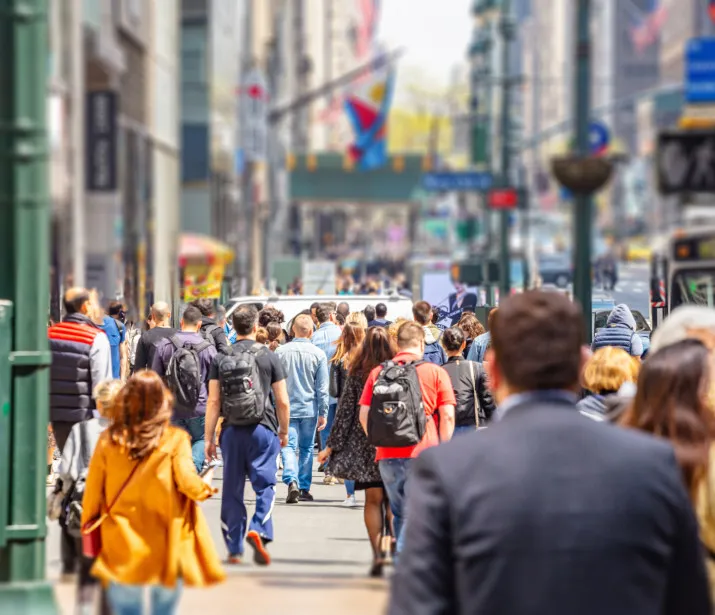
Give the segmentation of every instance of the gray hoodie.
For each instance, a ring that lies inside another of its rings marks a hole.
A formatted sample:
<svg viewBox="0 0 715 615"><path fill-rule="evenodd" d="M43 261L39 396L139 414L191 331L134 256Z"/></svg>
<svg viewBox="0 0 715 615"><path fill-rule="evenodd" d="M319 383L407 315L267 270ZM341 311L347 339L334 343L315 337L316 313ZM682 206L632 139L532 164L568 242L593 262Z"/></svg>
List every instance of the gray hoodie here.
<svg viewBox="0 0 715 615"><path fill-rule="evenodd" d="M639 335L635 333L637 325L632 313L628 306L624 304L619 304L612 311L608 318L606 327L597 331L594 337L592 348L595 351L601 348L610 346L620 348L624 350L634 357L640 357L643 353L643 342Z"/></svg>

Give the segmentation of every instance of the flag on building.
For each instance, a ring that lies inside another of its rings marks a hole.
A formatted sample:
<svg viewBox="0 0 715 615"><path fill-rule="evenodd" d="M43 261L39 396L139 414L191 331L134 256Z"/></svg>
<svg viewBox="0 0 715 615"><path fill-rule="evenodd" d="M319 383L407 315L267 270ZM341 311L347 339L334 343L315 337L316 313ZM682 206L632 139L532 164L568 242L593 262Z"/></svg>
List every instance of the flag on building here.
<svg viewBox="0 0 715 615"><path fill-rule="evenodd" d="M648 4L644 12L633 17L631 21L630 35L633 45L637 52L641 53L654 44L658 39L667 16L667 5L661 0L648 0Z"/></svg>
<svg viewBox="0 0 715 615"><path fill-rule="evenodd" d="M387 121L393 95L395 77L391 66L385 66L371 73L369 78L355 86L345 97L344 106L354 132L355 139L349 150L349 154L359 169L364 170L379 168L387 163Z"/></svg>

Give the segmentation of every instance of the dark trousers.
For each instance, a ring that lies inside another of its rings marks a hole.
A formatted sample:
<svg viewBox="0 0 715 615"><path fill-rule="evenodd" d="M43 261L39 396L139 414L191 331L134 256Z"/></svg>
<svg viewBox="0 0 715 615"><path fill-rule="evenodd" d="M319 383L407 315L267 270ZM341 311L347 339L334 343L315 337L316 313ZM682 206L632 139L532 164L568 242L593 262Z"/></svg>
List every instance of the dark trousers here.
<svg viewBox="0 0 715 615"><path fill-rule="evenodd" d="M79 561L81 553L81 545L78 549L77 539L73 537L67 532L63 518L60 519L61 535L61 539L60 549L62 565L62 573L65 574L78 572ZM72 429L76 422L60 421L52 421L52 427L58 449L62 453Z"/></svg>

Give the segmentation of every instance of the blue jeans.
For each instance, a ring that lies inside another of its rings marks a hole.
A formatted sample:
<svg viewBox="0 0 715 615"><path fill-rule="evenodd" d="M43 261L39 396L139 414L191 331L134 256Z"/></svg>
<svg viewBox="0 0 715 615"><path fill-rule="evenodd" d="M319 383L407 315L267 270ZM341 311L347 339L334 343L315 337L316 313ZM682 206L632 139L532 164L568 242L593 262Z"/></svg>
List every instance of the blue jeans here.
<svg viewBox="0 0 715 615"><path fill-rule="evenodd" d="M345 484L346 491L348 496L353 496L355 493L355 481L351 480L345 480L344 484Z"/></svg>
<svg viewBox="0 0 715 615"><path fill-rule="evenodd" d="M205 457L205 434L204 430L205 424L205 416L190 418L176 418L172 419L172 423L185 431L190 435L192 451L192 456L197 472L200 472L203 466Z"/></svg>
<svg viewBox="0 0 715 615"><path fill-rule="evenodd" d="M288 445L281 450L281 454L284 466L282 480L287 486L292 482L298 482L300 490L309 491L312 483L313 449L318 420L317 416L290 420Z"/></svg>
<svg viewBox="0 0 715 615"><path fill-rule="evenodd" d="M150 606L148 611L144 611L144 591L146 586L139 586L110 583L107 590L107 596L113 615L175 615L182 588L182 582L178 580L175 588L168 588L156 585L150 586Z"/></svg>
<svg viewBox="0 0 715 615"><path fill-rule="evenodd" d="M337 408L337 403L331 403L328 410L326 426L324 430L319 433L321 449L326 448L328 438L330 434L335 417Z"/></svg>
<svg viewBox="0 0 715 615"><path fill-rule="evenodd" d="M462 426L456 426L454 430L454 435L465 433L474 433L476 430L476 425L466 425Z"/></svg>
<svg viewBox="0 0 715 615"><path fill-rule="evenodd" d="M406 522L406 491L410 468L413 460L409 458L403 459L383 459L378 462L380 472L390 504L394 519L393 523L395 534L397 541L397 554L401 552L404 540L404 530Z"/></svg>

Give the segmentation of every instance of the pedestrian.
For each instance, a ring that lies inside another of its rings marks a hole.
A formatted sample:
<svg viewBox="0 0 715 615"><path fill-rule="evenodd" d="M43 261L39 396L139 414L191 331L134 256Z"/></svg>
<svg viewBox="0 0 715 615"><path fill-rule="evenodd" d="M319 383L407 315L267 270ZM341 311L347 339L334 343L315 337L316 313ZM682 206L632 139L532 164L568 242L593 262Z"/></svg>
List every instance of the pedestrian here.
<svg viewBox="0 0 715 615"><path fill-rule="evenodd" d="M274 538L272 514L275 501L277 460L281 447L288 445L290 412L284 369L278 357L265 346L257 343L258 312L254 306L246 305L238 308L232 315L233 327L237 335L237 340L227 355L218 354L211 367L209 386L209 397L205 435L206 457L211 460L217 456L215 436L219 417L223 417L220 442L224 465L221 511L221 524L225 543L229 552L228 561L233 564L240 563L244 550L244 538L254 550L254 561L260 565L269 565L271 560L266 547ZM248 518L244 498L247 477L257 498L255 512L247 528Z"/></svg>
<svg viewBox="0 0 715 615"><path fill-rule="evenodd" d="M389 506L378 464L376 460L376 449L369 442L359 420L359 401L366 381L372 370L395 357L396 348L384 327L369 328L362 344L349 355L348 375L340 399L333 429L326 448L320 454L319 459L328 462L334 475L355 481L355 491L365 491L364 520L374 557L369 576L381 577L385 561L381 543L385 515Z"/></svg>
<svg viewBox="0 0 715 615"><path fill-rule="evenodd" d="M483 363L491 341L491 330L493 322L498 312L498 308L494 307L490 311L487 318L487 324L488 330L475 338L471 347L467 355L468 360L479 363Z"/></svg>
<svg viewBox="0 0 715 615"><path fill-rule="evenodd" d="M350 323L344 327L341 337L336 344L336 351L330 361L330 385L329 390L331 397L339 401L343 394L348 375L351 357L362 344L365 337L366 329L356 324ZM357 505L354 480L346 480L345 484L347 496L342 505L351 507ZM328 466L326 470L326 475L333 475ZM320 461L321 465L325 466L325 461ZM327 447L328 437L323 451Z"/></svg>
<svg viewBox="0 0 715 615"><path fill-rule="evenodd" d="M310 314L313 322L314 328L315 330L319 326L319 322L317 316L317 311L320 306L320 302L315 302L311 304L310 309Z"/></svg>
<svg viewBox="0 0 715 615"><path fill-rule="evenodd" d="M432 323L432 307L427 301L419 301L413 305L413 317L415 322L423 327L425 338L424 360L439 366L443 365L447 362L447 357L441 343L440 345L441 332L437 326Z"/></svg>
<svg viewBox="0 0 715 615"><path fill-rule="evenodd" d="M267 345L271 351L275 351L285 340L285 334L280 324L276 322L269 322L266 328L267 338Z"/></svg>
<svg viewBox="0 0 715 615"><path fill-rule="evenodd" d="M376 317L376 309L373 305L368 305L364 308L363 312L365 316L368 323L369 325L369 323L374 321Z"/></svg>
<svg viewBox="0 0 715 615"><path fill-rule="evenodd" d="M350 308L348 303L346 302L342 302L338 304L337 309L337 313L342 315L345 319L347 323L348 316L350 315Z"/></svg>
<svg viewBox="0 0 715 615"><path fill-rule="evenodd" d="M314 333L312 337L312 343L325 353L329 365L336 352L338 340L340 339L342 332L336 323L336 317L335 304L331 303L322 303L316 311L316 315L318 322L318 329ZM331 395L329 399L329 404L326 428L320 432L320 449L324 448L332 426L337 406L337 398ZM338 483L330 474L326 472L323 480L324 484L329 485Z"/></svg>
<svg viewBox="0 0 715 615"><path fill-rule="evenodd" d="M642 338L636 333L637 324L629 307L624 304L619 304L613 309L608 317L606 327L600 329L595 333L592 345L593 352L601 348L609 346L623 349L630 355L636 357L641 357L644 349Z"/></svg>
<svg viewBox="0 0 715 615"><path fill-rule="evenodd" d="M455 416L455 433L470 432L484 426L491 420L495 407L491 394L488 388L486 374L481 365L463 358L466 344L465 333L458 325L446 330L442 336L441 342L448 357L447 363L443 366L450 378L456 399Z"/></svg>
<svg viewBox="0 0 715 615"><path fill-rule="evenodd" d="M364 330L367 330L368 326L368 322L363 312L352 312L347 316L346 324L354 324L360 327Z"/></svg>
<svg viewBox="0 0 715 615"><path fill-rule="evenodd" d="M456 400L448 374L444 369L423 360L425 341L424 327L414 322L406 322L400 327L397 337L398 352L391 361L373 369L367 379L360 401L360 421L371 443L377 444L377 429L379 416L392 416L394 408L402 405L411 417L423 412L424 427L416 434L422 436L412 445L391 445L398 433L389 433L390 423L383 432L385 444L377 447L376 457L394 518L394 528L397 541L397 554L402 550L402 531L407 522L405 502L407 484L413 459L426 449L451 439L454 429L454 415ZM396 381L400 383L397 401L392 397ZM369 424L373 420L372 432Z"/></svg>
<svg viewBox="0 0 715 615"><path fill-rule="evenodd" d="M172 394L175 406L172 421L174 425L186 431L190 435L193 459L197 472L202 470L205 460L204 449L205 418L208 395L208 383L212 363L217 353L216 348L200 333L203 316L199 309L190 304L185 308L180 324L182 329L170 338L162 340L157 346L153 361L152 368L165 382Z"/></svg>
<svg viewBox="0 0 715 615"><path fill-rule="evenodd" d="M107 314L102 316L101 328L103 329L109 340L110 345L112 368L112 378L117 379L126 380L128 375L129 367L128 350L126 342L126 328L124 322L126 316L122 303L117 301L113 301L109 305Z"/></svg>
<svg viewBox="0 0 715 615"><path fill-rule="evenodd" d="M171 309L169 304L165 302L156 302L151 308L151 314L150 316L152 324L151 328L142 334L137 346L134 371L138 371L152 367L157 345L163 340L173 337L178 332L171 325Z"/></svg>
<svg viewBox="0 0 715 615"><path fill-rule="evenodd" d="M378 326L379 327L389 327L392 323L386 319L388 310L386 304L382 303L378 303L375 307L375 319L368 322L368 327Z"/></svg>
<svg viewBox="0 0 715 615"><path fill-rule="evenodd" d="M402 554L393 581L388 613L417 615L441 613L549 613L555 615L626 615L709 615L710 602L697 524L670 444L633 431L610 428L582 416L576 409L581 369L585 360L583 316L580 307L559 293L532 291L504 298L491 327L492 346L487 364L500 419L488 429L454 439L451 443L426 451L415 461L410 484L410 514Z"/></svg>
<svg viewBox="0 0 715 615"><path fill-rule="evenodd" d="M219 353L225 353L230 348L226 334L223 328L217 324L217 314L214 302L210 299L198 299L189 304L198 308L202 315L201 335L206 339L211 342Z"/></svg>
<svg viewBox="0 0 715 615"><path fill-rule="evenodd" d="M577 405L580 412L585 415L596 420L606 420L609 414L620 409L621 403L630 404L630 398L619 395L625 384L636 385L641 363L622 349L613 347L603 347L595 352L589 359L585 366L582 379L584 387L590 394L583 398Z"/></svg>
<svg viewBox="0 0 715 615"><path fill-rule="evenodd" d="M65 548L75 550L79 563L77 602L81 615L91 615L94 591L98 583L90 573L94 560L82 555L81 520L84 493L90 461L100 436L107 427L112 416L116 399L122 387L121 380L107 380L97 385L93 392L98 416L79 423L74 426L65 445L60 466L59 477L60 492L63 497L62 515L59 520L63 530L62 539L72 541ZM108 606L103 604L102 613L108 613ZM104 592L102 598L105 603Z"/></svg>
<svg viewBox="0 0 715 615"><path fill-rule="evenodd" d="M83 503L82 526L89 534L95 527L101 536L101 548L91 572L106 588L108 600L114 615L132 615L144 612L159 615L175 613L183 586L206 586L223 581L225 577L202 510L196 503L212 496L217 491L210 486L210 474L201 480L194 468L189 438L184 431L170 424L173 403L159 376L151 371L143 371L132 376L118 395L109 426L101 435L89 466ZM145 587L150 587L151 607L148 612L142 609Z"/></svg>
<svg viewBox="0 0 715 615"><path fill-rule="evenodd" d="M281 453L284 468L283 481L288 487L287 504L294 504L300 501L314 501L310 490L312 482L313 447L317 431L321 431L326 427L329 398L329 375L326 355L322 350L310 342L313 332L313 326L311 318L305 315L300 315L294 319L293 328L295 337L292 341L279 347L275 352L282 362L286 375L290 406L290 424L288 445L282 448Z"/></svg>
<svg viewBox="0 0 715 615"><path fill-rule="evenodd" d="M127 328L126 338L129 358L129 371L131 375L136 369L136 356L137 350L142 334L150 328L149 323L151 317L151 313L150 311L146 318L140 322L133 322L128 325Z"/></svg>
<svg viewBox="0 0 715 615"><path fill-rule="evenodd" d="M715 310L706 306L687 305L675 309L653 333L649 354L653 355L661 349L685 339L699 339L712 351L715 347Z"/></svg>
<svg viewBox="0 0 715 615"><path fill-rule="evenodd" d="M466 360L474 340L485 333L484 327L473 312L464 312L461 317L457 325L464 332L465 338L465 347L463 355Z"/></svg>

